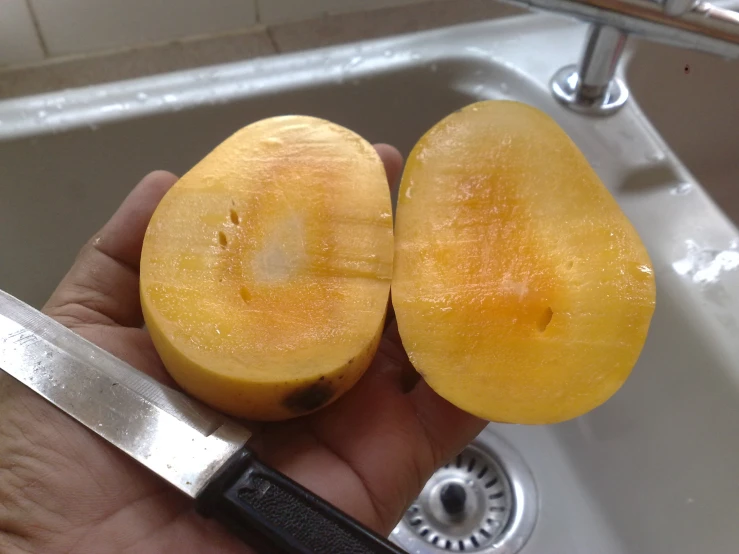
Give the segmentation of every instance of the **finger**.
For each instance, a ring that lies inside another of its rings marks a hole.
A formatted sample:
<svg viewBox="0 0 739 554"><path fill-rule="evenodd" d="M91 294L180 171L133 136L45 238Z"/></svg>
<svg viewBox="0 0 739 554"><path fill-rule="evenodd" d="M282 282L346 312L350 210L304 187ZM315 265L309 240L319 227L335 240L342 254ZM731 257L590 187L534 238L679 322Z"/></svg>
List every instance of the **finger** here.
<svg viewBox="0 0 739 554"><path fill-rule="evenodd" d="M433 453L435 467L438 467L460 452L485 426L487 422L469 414L458 408L437 394L424 380L420 379L408 395L410 401L415 408L415 413L418 420L425 432L425 439Z"/></svg>
<svg viewBox="0 0 739 554"><path fill-rule="evenodd" d="M265 457L294 479L310 485L313 491L384 534L390 531L436 469L458 454L485 427L485 422L464 413L439 398L432 402L426 396L418 403L410 394L404 394L398 384L397 365L380 354L361 381L333 405L306 418L287 425L284 432L264 436ZM353 475L335 471L330 479L316 479L317 468L331 467L331 459L339 459L352 470ZM442 410L440 417L452 418L439 430L431 430L430 426L439 423L434 415L427 412L435 408ZM358 483L367 490L365 495L346 495ZM302 424L302 434L293 427ZM302 436L302 442L291 440Z"/></svg>
<svg viewBox="0 0 739 554"><path fill-rule="evenodd" d="M147 227L155 209L165 194L174 184L177 180L177 176L165 171L156 171L147 175L132 191L109 221L93 241L97 250L129 267L138 268L140 259L143 240Z"/></svg>
<svg viewBox="0 0 739 554"><path fill-rule="evenodd" d="M394 194L397 190L403 167L403 158L399 151L394 147L386 144L376 144L375 148L384 164L388 182L391 190L391 194ZM392 303L389 299L388 303L385 324L386 329L391 324L394 319L394 312Z"/></svg>
<svg viewBox="0 0 739 554"><path fill-rule="evenodd" d="M409 402L414 406L416 417L425 430L425 436L435 453L435 461L440 461L454 455L470 441L469 433L478 434L485 422L457 408L437 394L423 379L413 366L402 344L396 320L389 327L381 344L382 353L394 362L399 369L395 377L397 387L406 395Z"/></svg>
<svg viewBox="0 0 739 554"><path fill-rule="evenodd" d="M81 250L74 264L44 307L45 312L65 324L72 326L82 324L102 324L135 327L143 324L139 298L139 282L138 267L144 235L152 215L160 200L176 181L176 177L169 172L157 171L146 176L132 191L109 221Z"/></svg>
<svg viewBox="0 0 739 554"><path fill-rule="evenodd" d="M377 390L367 396L371 398L385 397L388 404L380 409L389 414L405 411L404 424L397 429L395 435L395 454L416 461L403 465L395 481L383 480L383 476L372 472L371 468L364 466L366 481L378 483L375 498L380 498L389 490L397 489L406 503L400 506L406 506L420 491L420 486L427 481L435 470L455 456L481 432L487 422L459 409L437 394L422 378L410 361L401 341L396 320L387 329L380 347L380 357L392 362L385 365L386 370L369 373L368 379ZM385 521L393 521L387 508L382 515ZM421 484L414 488L415 483Z"/></svg>
<svg viewBox="0 0 739 554"><path fill-rule="evenodd" d="M384 164L388 182L392 192L396 192L403 165L403 159L401 154L395 147L385 144L376 144L375 148L377 152Z"/></svg>

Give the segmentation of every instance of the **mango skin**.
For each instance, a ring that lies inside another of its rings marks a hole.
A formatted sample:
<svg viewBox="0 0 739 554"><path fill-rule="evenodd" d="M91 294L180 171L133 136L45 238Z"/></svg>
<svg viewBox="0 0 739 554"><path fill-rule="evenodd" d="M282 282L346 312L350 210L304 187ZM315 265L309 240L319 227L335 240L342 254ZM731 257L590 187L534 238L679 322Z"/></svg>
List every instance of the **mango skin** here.
<svg viewBox="0 0 739 554"><path fill-rule="evenodd" d="M310 413L337 400L359 380L374 357L382 333L392 273L393 243L391 200L384 167L374 148L354 132L324 120L305 116L286 116L266 119L247 126L224 141L177 182L159 204L147 229L141 256L140 294L145 322L156 349L170 375L188 394L229 415L253 420L278 421Z"/></svg>
<svg viewBox="0 0 739 554"><path fill-rule="evenodd" d="M464 411L490 421L524 424L551 424L575 418L606 402L626 381L644 345L655 306L655 283L651 261L637 233L575 144L550 117L535 108L514 101L486 101L470 105L439 122L416 144L407 162L400 187L395 230L395 256L392 295L400 336L414 366L437 393Z"/></svg>

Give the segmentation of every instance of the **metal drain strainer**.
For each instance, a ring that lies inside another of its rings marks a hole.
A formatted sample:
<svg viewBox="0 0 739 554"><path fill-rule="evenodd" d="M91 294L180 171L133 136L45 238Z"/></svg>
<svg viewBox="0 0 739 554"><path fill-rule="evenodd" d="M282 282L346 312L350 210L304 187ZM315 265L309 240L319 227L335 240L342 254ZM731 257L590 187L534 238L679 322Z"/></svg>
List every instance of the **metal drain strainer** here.
<svg viewBox="0 0 739 554"><path fill-rule="evenodd" d="M393 533L391 539L402 547L419 554L449 551L506 554L513 554L521 548L533 529L536 517L536 490L530 473L515 451L494 434L484 432L478 438L453 460L434 474Z"/></svg>

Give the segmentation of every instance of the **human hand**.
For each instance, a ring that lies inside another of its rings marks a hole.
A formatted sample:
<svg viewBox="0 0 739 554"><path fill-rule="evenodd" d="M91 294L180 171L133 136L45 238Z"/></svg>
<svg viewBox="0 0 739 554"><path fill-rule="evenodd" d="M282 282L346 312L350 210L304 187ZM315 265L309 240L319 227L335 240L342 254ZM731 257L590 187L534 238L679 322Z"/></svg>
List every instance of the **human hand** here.
<svg viewBox="0 0 739 554"><path fill-rule="evenodd" d="M22 385L0 371L0 551L5 554L28 553L133 553L140 554L204 552L253 553L213 521L203 519L193 511L192 501ZM333 404L309 416L285 422L256 426L255 444L261 459L386 537L436 468L460 451L483 427L485 423L451 406L415 376L402 347L394 321L390 322L371 367L356 386ZM145 230L156 205L177 179L167 172L154 172L141 181L106 225L86 245L44 309L47 314L138 369L171 386L175 386L167 374L143 325L138 288L138 264ZM395 182L403 165L399 153L389 146L377 145L390 182Z"/></svg>

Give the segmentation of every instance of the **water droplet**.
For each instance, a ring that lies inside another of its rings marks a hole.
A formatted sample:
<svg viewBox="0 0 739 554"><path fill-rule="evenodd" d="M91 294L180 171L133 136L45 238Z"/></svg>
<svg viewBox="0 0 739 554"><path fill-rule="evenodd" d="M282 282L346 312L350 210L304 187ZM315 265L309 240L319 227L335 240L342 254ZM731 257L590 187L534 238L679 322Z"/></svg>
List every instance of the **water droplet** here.
<svg viewBox="0 0 739 554"><path fill-rule="evenodd" d="M163 99L165 103L173 103L177 101L177 96L173 94L167 94L163 96Z"/></svg>
<svg viewBox="0 0 739 554"><path fill-rule="evenodd" d="M470 53L479 55L488 56L488 52L485 50L481 48L477 47L466 47L465 50Z"/></svg>
<svg viewBox="0 0 739 554"><path fill-rule="evenodd" d="M509 91L509 86L507 83L503 82L501 83L500 84L500 91L503 93L508 93Z"/></svg>
<svg viewBox="0 0 739 554"><path fill-rule="evenodd" d="M672 263L672 267L680 276L688 276L696 283L703 285L710 285L719 282L722 274L727 271L733 271L739 268L739 253L735 250L719 250L702 248L692 240L687 240L685 257Z"/></svg>
<svg viewBox="0 0 739 554"><path fill-rule="evenodd" d="M350 61L344 66L348 69L356 66L360 64L363 60L364 59L360 56L355 56L350 59Z"/></svg>
<svg viewBox="0 0 739 554"><path fill-rule="evenodd" d="M383 55L386 57L390 57L393 55L393 51L389 49L383 52Z"/></svg>
<svg viewBox="0 0 739 554"><path fill-rule="evenodd" d="M438 69L438 64L434 63L432 63L429 67L430 71L436 73Z"/></svg>
<svg viewBox="0 0 739 554"><path fill-rule="evenodd" d="M40 110L37 112L37 116L39 119L43 119L48 115L46 111L44 110Z"/></svg>
<svg viewBox="0 0 739 554"><path fill-rule="evenodd" d="M665 156L663 152L655 152L648 154L646 157L646 161L651 162L659 162L665 159Z"/></svg>
<svg viewBox="0 0 739 554"><path fill-rule="evenodd" d="M678 196L689 194L692 190L692 185L689 183L682 183L670 189L670 194Z"/></svg>
<svg viewBox="0 0 739 554"><path fill-rule="evenodd" d="M145 101L147 98L148 100L148 94L144 92L139 92L138 94L137 92L136 98L140 101Z"/></svg>

